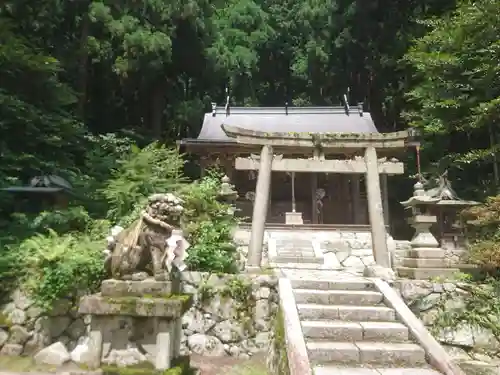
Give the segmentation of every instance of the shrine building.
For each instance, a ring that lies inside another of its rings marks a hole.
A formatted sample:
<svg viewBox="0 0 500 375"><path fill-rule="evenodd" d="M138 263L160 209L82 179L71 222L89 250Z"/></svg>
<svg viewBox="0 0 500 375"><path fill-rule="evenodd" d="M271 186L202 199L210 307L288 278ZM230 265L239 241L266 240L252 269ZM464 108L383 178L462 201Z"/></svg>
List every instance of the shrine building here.
<svg viewBox="0 0 500 375"><path fill-rule="evenodd" d="M201 131L196 139L183 139L180 143L183 151L198 156L202 171L216 164L221 167L234 185L238 195L236 203L240 215L251 220L252 216L258 170L258 163L244 162L237 167L236 160L240 158L257 161L260 156L262 146L258 144L245 144L230 136L223 130L223 126L234 127L265 134L280 133L303 133L314 134L319 133L373 135L379 133L370 115L359 106L349 110L343 107L231 107L226 111L226 107L214 107L212 112L205 114ZM368 206L364 173L352 170L348 163L342 162L357 159L364 163L362 147L344 147L340 144L333 148L324 148L324 153L316 156L313 147L292 147L285 145L277 145L273 147L275 158L305 160L317 157L326 160L338 160L337 166L323 171L272 169L269 202L266 217L266 224L276 226L287 224L286 213L295 211L302 214L301 224L328 227L369 226ZM380 171L380 181L385 224L389 225L388 191L387 176L403 173L403 166L396 158L401 150L383 147L377 150L379 161L387 161L386 168Z"/></svg>

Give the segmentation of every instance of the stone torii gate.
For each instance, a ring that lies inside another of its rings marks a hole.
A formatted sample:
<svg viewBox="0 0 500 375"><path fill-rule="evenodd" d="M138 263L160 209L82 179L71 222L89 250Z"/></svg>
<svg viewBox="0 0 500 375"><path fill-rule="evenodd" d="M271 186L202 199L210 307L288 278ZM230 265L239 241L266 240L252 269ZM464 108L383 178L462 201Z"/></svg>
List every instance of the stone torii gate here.
<svg viewBox="0 0 500 375"><path fill-rule="evenodd" d="M388 133L282 133L278 132L268 133L249 130L223 124L222 128L228 136L236 139L237 143L262 146L259 160L252 158L237 158L235 168L242 170L258 170L258 173L253 211L251 236L249 246L248 267L260 267L262 255L263 240L268 206L272 171L346 173L365 174L369 216L372 238L372 246L375 260L377 265L387 268L391 267L386 240L386 232L379 174L401 174L405 171L403 164L398 161L379 160L377 156L377 149L401 149L406 147L409 136L407 131ZM274 149L300 150L302 152L309 150L314 155L311 159L285 158L275 158ZM363 151L363 156L356 157L352 160L326 160L325 151L329 153L344 153L348 151Z"/></svg>

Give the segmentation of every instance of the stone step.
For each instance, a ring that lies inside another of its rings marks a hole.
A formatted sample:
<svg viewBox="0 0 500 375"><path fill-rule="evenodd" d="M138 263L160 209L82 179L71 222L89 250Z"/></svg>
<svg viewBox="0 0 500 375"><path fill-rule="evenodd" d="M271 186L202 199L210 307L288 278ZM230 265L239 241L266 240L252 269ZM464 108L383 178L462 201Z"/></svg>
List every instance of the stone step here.
<svg viewBox="0 0 500 375"><path fill-rule="evenodd" d="M315 253L313 251L309 252L303 252L283 251L278 251L276 255L278 256L291 257L315 257Z"/></svg>
<svg viewBox="0 0 500 375"><path fill-rule="evenodd" d="M428 258L441 259L445 258L445 252L443 249L439 248L417 248L409 250L408 255L411 258Z"/></svg>
<svg viewBox="0 0 500 375"><path fill-rule="evenodd" d="M352 367L323 366L322 366L315 366L313 369L313 374L316 375L442 375L441 373L435 370L427 368L374 368Z"/></svg>
<svg viewBox="0 0 500 375"><path fill-rule="evenodd" d="M314 339L328 339L337 341L354 342L364 341L401 342L408 341L409 337L408 328L402 324L397 322L375 322L371 321L365 322L331 321L302 321L302 328L304 337Z"/></svg>
<svg viewBox="0 0 500 375"><path fill-rule="evenodd" d="M383 297L381 293L373 291L359 291L321 290L299 289L294 289L296 304L303 304L310 303L314 304L335 305L343 305L370 306L379 304L383 301Z"/></svg>
<svg viewBox="0 0 500 375"><path fill-rule="evenodd" d="M292 288L305 289L328 290L356 290L360 291L365 290L374 290L374 282L368 279L356 278L342 280L336 279L330 279L332 280L325 279L311 278L309 279L291 279Z"/></svg>
<svg viewBox="0 0 500 375"><path fill-rule="evenodd" d="M395 311L389 307L383 306L361 306L339 305L302 304L298 304L297 307L300 318L304 320L327 320L358 321L395 321L396 319Z"/></svg>
<svg viewBox="0 0 500 375"><path fill-rule="evenodd" d="M312 246L311 245L307 247L301 246L282 246L277 244L276 249L280 252L284 251L293 252L314 252L314 250Z"/></svg>
<svg viewBox="0 0 500 375"><path fill-rule="evenodd" d="M294 262L284 263L277 263L271 259L268 265L272 268L277 268L287 270L322 270L323 266L322 264L314 263L298 263Z"/></svg>
<svg viewBox="0 0 500 375"><path fill-rule="evenodd" d="M285 246L277 244L276 245L276 250L279 252L283 251L296 252L312 252L315 250L314 249L311 245L306 247L304 246Z"/></svg>
<svg viewBox="0 0 500 375"><path fill-rule="evenodd" d="M402 266L410 268L448 268L447 260L443 258L402 258Z"/></svg>
<svg viewBox="0 0 500 375"><path fill-rule="evenodd" d="M435 278L448 279L453 279L455 275L460 270L457 268L418 268L402 267L398 267L397 270L400 277L413 279L420 280L426 280Z"/></svg>
<svg viewBox="0 0 500 375"><path fill-rule="evenodd" d="M324 263L322 258L318 258L314 256L282 256L280 253L279 255L272 258L272 262L273 261L277 263L306 263L310 264L311 263L320 264Z"/></svg>
<svg viewBox="0 0 500 375"><path fill-rule="evenodd" d="M309 352L309 358L314 363L327 363L344 364L380 365L405 367L426 365L425 352L420 346L410 343L393 343L371 342L359 342L355 343L349 342L315 341L305 342Z"/></svg>

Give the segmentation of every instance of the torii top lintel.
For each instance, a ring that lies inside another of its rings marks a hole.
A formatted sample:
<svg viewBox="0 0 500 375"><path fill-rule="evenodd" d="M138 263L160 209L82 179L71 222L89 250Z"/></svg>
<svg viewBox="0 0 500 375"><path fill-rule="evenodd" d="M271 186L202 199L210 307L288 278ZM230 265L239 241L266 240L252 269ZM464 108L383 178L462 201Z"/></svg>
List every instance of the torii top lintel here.
<svg viewBox="0 0 500 375"><path fill-rule="evenodd" d="M286 147L315 148L319 146L325 149L351 148L356 149L370 147L374 147L378 149L401 149L406 147L410 138L408 131L402 131L387 133L319 133L297 132L266 132L250 130L231 125L222 124L221 126L224 132L228 137L235 138L236 142L241 144L264 145Z"/></svg>

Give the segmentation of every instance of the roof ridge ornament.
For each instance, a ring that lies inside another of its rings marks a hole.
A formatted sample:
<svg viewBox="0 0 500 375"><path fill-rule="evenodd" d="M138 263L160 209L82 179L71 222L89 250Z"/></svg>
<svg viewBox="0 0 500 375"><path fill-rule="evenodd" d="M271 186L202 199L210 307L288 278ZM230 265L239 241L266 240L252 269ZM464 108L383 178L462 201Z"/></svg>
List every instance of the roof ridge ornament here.
<svg viewBox="0 0 500 375"><path fill-rule="evenodd" d="M358 112L361 118L364 114L363 109L364 102L362 101L360 102L358 102Z"/></svg>
<svg viewBox="0 0 500 375"><path fill-rule="evenodd" d="M230 101L229 88L227 85L225 89L226 95L226 103L225 107L226 117L230 116Z"/></svg>
<svg viewBox="0 0 500 375"><path fill-rule="evenodd" d="M211 104L212 108L212 117L215 117L216 115L217 108L217 104L216 102L212 102Z"/></svg>
<svg viewBox="0 0 500 375"><path fill-rule="evenodd" d="M343 95L344 103L344 107L346 114L347 115L349 116L350 107L349 106L348 98L349 88L348 88L347 92L348 93Z"/></svg>

